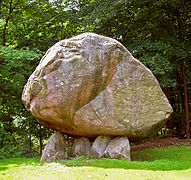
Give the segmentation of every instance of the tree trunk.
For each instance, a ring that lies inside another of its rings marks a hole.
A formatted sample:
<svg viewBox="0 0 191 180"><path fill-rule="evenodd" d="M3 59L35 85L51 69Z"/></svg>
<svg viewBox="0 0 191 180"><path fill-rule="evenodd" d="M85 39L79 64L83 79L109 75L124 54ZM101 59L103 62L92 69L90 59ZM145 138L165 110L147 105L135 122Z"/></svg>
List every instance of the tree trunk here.
<svg viewBox="0 0 191 180"><path fill-rule="evenodd" d="M187 139L191 138L190 137L189 128L189 114L188 99L188 91L186 77L186 72L185 68L184 59L181 59L181 63L182 77L184 85L184 98L185 114L185 119L186 135Z"/></svg>
<svg viewBox="0 0 191 180"><path fill-rule="evenodd" d="M164 89L165 95L166 95L168 99L170 104L172 105L173 104L172 93L173 88L171 87L167 87ZM173 129L174 127L173 121L171 117L167 122L166 124L167 128Z"/></svg>
<svg viewBox="0 0 191 180"><path fill-rule="evenodd" d="M183 112L184 110L184 98L183 94L180 80L180 76L178 70L176 70L176 83L178 94L180 105L180 111Z"/></svg>
<svg viewBox="0 0 191 180"><path fill-rule="evenodd" d="M30 157L32 157L32 138L30 134L29 139L30 143L29 141L30 145L29 143L30 146Z"/></svg>
<svg viewBox="0 0 191 180"><path fill-rule="evenodd" d="M14 1L10 0L9 5L2 4L2 0L0 2L1 7L3 5L7 8L9 9L9 14L7 18L6 19L5 24L3 30L3 46L7 45L6 44L6 37L7 33L6 32L8 25L9 22L13 11L20 2L20 0L17 1L13 7L13 2Z"/></svg>
<svg viewBox="0 0 191 180"><path fill-rule="evenodd" d="M43 144L43 140L41 132L41 125L40 125L39 138L40 152L40 156L42 156Z"/></svg>
<svg viewBox="0 0 191 180"><path fill-rule="evenodd" d="M6 22L4 26L3 33L3 46L7 45L6 44L6 31L10 17L9 16L6 20Z"/></svg>
<svg viewBox="0 0 191 180"><path fill-rule="evenodd" d="M42 156L43 146L42 138L41 136L39 140L40 142L40 156Z"/></svg>
<svg viewBox="0 0 191 180"><path fill-rule="evenodd" d="M181 61L182 78L184 86L184 99L185 115L185 126L186 136L188 140L190 138L189 129L189 115L188 98L188 91L186 78L185 61L185 57L182 57L178 59ZM183 31L185 24L186 23L182 20L181 15L181 13L179 9L177 9L177 20L178 34L178 38L180 43L183 43L184 41L184 36ZM184 6L184 2L182 5ZM183 2L185 1L180 1Z"/></svg>

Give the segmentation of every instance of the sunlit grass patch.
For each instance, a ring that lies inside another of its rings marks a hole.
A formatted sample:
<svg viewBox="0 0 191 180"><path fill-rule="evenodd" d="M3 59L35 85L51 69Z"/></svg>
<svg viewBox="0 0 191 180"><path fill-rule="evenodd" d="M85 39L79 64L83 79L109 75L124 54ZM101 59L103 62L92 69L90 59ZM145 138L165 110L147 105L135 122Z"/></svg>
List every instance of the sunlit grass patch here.
<svg viewBox="0 0 191 180"><path fill-rule="evenodd" d="M132 153L132 158L138 159L140 161L132 161L105 159L83 158L65 161L48 163L41 163L38 158L29 159L29 158L14 159L10 159L0 160L0 179L8 180L11 179L23 179L27 180L34 179L76 179L118 179L120 180L125 179L178 179L191 179L191 148L187 147L170 147L172 148L163 149L147 150L139 152Z"/></svg>

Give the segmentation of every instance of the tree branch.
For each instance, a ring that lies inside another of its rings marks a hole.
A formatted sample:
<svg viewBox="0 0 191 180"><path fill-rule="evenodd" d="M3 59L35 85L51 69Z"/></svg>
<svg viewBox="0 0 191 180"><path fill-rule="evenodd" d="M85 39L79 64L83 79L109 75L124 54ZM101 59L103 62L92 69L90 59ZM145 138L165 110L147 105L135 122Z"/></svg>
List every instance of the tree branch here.
<svg viewBox="0 0 191 180"><path fill-rule="evenodd" d="M21 34L18 34L15 39L14 39L6 46L10 46L13 42L17 40L20 35Z"/></svg>
<svg viewBox="0 0 191 180"><path fill-rule="evenodd" d="M20 0L18 0L14 6L15 7L12 7L13 3L13 0L10 0L9 5L8 9L9 7L9 15L6 20L6 22L4 26L3 33L3 46L7 45L6 44L6 32L10 18L11 18L11 15L13 11L20 2ZM0 2L2 5L2 0Z"/></svg>
<svg viewBox="0 0 191 180"><path fill-rule="evenodd" d="M183 60L188 56L184 57L181 57L176 60L178 61Z"/></svg>
<svg viewBox="0 0 191 180"><path fill-rule="evenodd" d="M10 8L8 6L4 4L0 1L0 7L1 5L7 8Z"/></svg>
<svg viewBox="0 0 191 180"><path fill-rule="evenodd" d="M10 5L9 9L9 13L11 17L12 10L13 12L12 7L12 0L10 0L9 7Z"/></svg>
<svg viewBox="0 0 191 180"><path fill-rule="evenodd" d="M12 12L20 2L20 0L17 1L17 2L12 9Z"/></svg>
<svg viewBox="0 0 191 180"><path fill-rule="evenodd" d="M7 45L6 44L6 31L10 17L9 15L6 20L6 22L4 26L3 33L3 46Z"/></svg>
<svg viewBox="0 0 191 180"><path fill-rule="evenodd" d="M187 53L187 56L178 58L179 59L175 59L178 61L183 60L191 56L191 54Z"/></svg>

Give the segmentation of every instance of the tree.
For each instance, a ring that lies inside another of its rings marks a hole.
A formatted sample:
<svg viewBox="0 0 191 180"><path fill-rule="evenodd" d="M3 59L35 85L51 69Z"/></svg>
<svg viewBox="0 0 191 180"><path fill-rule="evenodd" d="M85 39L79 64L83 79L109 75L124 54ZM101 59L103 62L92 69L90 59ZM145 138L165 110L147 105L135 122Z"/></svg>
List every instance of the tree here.
<svg viewBox="0 0 191 180"><path fill-rule="evenodd" d="M37 48L45 52L47 49L58 41L62 39L68 38L76 34L79 29L78 28L79 23L76 14L77 10L73 9L69 9L66 4L65 4L60 1L53 1L53 3L46 0L40 0L31 1L23 0L19 5L15 11L16 15L17 16L13 16L9 23L9 27L7 29L9 33L9 37L7 40L7 44L14 44L17 48L28 47L33 48Z"/></svg>
<svg viewBox="0 0 191 180"><path fill-rule="evenodd" d="M39 140L40 153L42 153L43 143L45 139L49 136L52 131L40 125L36 119L25 110L21 100L21 96L23 88L29 76L37 65L39 60L42 55L42 52L34 48L38 48L42 50L46 50L57 41L71 35L76 32L74 29L75 23L78 23L74 17L72 23L68 21L76 12L72 10L63 10L67 6L58 1L53 4L46 0L37 1L39 0L32 1L24 0L7 0L5 1L0 1L1 14L0 15L0 28L3 32L0 36L1 41L4 47L0 47L0 82L1 86L0 88L1 92L0 97L0 124L2 128L0 141L5 149L5 147L9 150L9 146L5 146L5 141L11 135L14 148L10 148L14 150L19 148L18 144L22 147L26 146L25 150L23 149L18 149L26 155L32 154L32 149L34 148L33 141ZM61 15L64 18L60 18ZM3 135L7 134L7 136Z"/></svg>
<svg viewBox="0 0 191 180"><path fill-rule="evenodd" d="M17 50L12 48L4 47L0 47L0 60L4 58L4 63L0 65L0 82L1 86L0 103L0 124L1 128L0 137L1 146L3 145L2 149L7 149L7 154L5 154L6 158L8 156L15 155L13 152L18 148L18 144L21 145L21 143L18 143L19 139L23 136L31 132L23 131L22 125L26 123L24 121L29 113L25 109L22 103L21 98L22 91L25 84L30 74L31 74L38 62L38 60L41 56L41 52L36 50L29 50L28 48L24 49ZM34 125L29 128L36 129ZM7 139L10 139L10 143L7 142ZM32 122L29 117L29 122Z"/></svg>
<svg viewBox="0 0 191 180"><path fill-rule="evenodd" d="M3 41L2 45L4 46L6 45L7 35L7 31L9 22L13 16L16 16L15 11L17 7L21 1L22 0L8 0L10 1L6 0L4 1L0 0L0 6L1 14L0 18L4 19L5 20L3 30Z"/></svg>
<svg viewBox="0 0 191 180"><path fill-rule="evenodd" d="M188 68L190 67L190 48L191 26L190 22L191 18L191 7L188 0L173 0L153 1L149 0L137 1L132 0L128 1L123 0L119 1L113 1L98 0L94 1L88 1L88 3L82 6L80 12L82 16L85 29L118 39L120 41L140 60L148 67L152 70L159 81L164 90L169 89L168 94L174 94L173 97L167 97L177 103L172 104L175 111L174 115L178 117L178 114L182 114L183 111L185 119L185 132L187 138L189 138L189 113L190 115L188 104L189 104L187 78L190 77L190 72ZM178 104L182 104L182 110L178 108ZM180 95L178 100L176 94ZM178 82L178 77L181 77ZM178 124L181 124L180 120Z"/></svg>
<svg viewBox="0 0 191 180"><path fill-rule="evenodd" d="M40 151L42 151L43 141L49 134L49 130L38 124L36 119L27 112L23 106L21 100L21 94L24 86L29 76L37 65L42 53L59 40L69 38L80 33L90 31L114 38L119 41L130 50L132 54L148 67L155 75L173 107L174 113L170 122L169 128L176 131L178 136L189 138L189 129L190 117L189 104L191 101L191 93L189 96L189 87L191 90L191 83L189 79L191 78L191 60L191 45L190 41L191 37L191 7L188 0L163 0L159 1L143 0L119 0L56 0L52 1L46 0L0 0L0 42L4 47L0 46L0 115L0 125L2 129L0 132L0 143L5 144L6 138L12 137L12 150L16 147L15 142L22 144L27 140L27 153L31 154L35 147L35 142L40 141ZM25 129L24 133L21 129Z"/></svg>

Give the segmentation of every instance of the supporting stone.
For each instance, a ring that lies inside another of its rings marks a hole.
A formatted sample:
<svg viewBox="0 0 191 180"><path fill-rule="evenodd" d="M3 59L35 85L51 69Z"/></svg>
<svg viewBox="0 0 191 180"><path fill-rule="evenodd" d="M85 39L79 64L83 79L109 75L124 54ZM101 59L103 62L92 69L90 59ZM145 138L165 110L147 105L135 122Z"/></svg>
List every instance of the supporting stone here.
<svg viewBox="0 0 191 180"><path fill-rule="evenodd" d="M62 133L61 132L57 132L52 135L51 136L44 150L41 158L41 162L49 162L59 160L66 159L68 158L66 144L65 145L65 140Z"/></svg>
<svg viewBox="0 0 191 180"><path fill-rule="evenodd" d="M102 135L104 136L98 136L95 140L92 146L91 151L91 155L96 158L102 158L104 156L104 152L106 148L110 141L111 141L112 137L110 136Z"/></svg>
<svg viewBox="0 0 191 180"><path fill-rule="evenodd" d="M131 160L130 155L130 146L129 141L127 137L117 137L114 139L112 139L106 148L104 152L105 156L105 157L115 159L121 159L130 161Z"/></svg>
<svg viewBox="0 0 191 180"><path fill-rule="evenodd" d="M72 151L71 155L74 157L81 157L79 156L89 157L91 154L91 145L89 139L85 137L79 137L81 138L77 138L74 143L72 147Z"/></svg>

